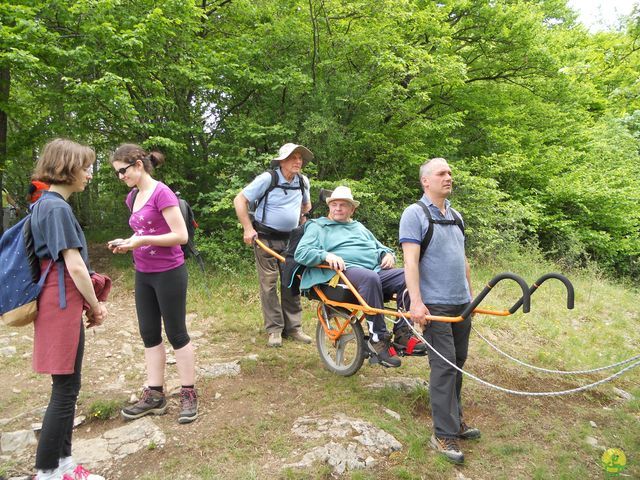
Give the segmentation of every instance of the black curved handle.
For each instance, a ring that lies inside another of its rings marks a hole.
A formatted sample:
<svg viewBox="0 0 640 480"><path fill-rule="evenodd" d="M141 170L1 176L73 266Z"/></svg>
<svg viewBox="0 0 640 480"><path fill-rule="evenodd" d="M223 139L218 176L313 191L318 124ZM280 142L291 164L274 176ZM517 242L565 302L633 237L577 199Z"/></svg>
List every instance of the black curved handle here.
<svg viewBox="0 0 640 480"><path fill-rule="evenodd" d="M551 279L556 279L560 281L564 284L567 291L567 309L574 309L574 288L571 282L564 276L560 274L551 272L553 273L548 273L540 277L529 289L529 295L531 296L546 280ZM522 303L522 298L513 306L517 309Z"/></svg>
<svg viewBox="0 0 640 480"><path fill-rule="evenodd" d="M333 193L333 190L326 189L322 187L319 191L319 199L321 204L322 204L326 203L326 199L330 197Z"/></svg>
<svg viewBox="0 0 640 480"><path fill-rule="evenodd" d="M525 281L519 276L515 274L507 272L504 272L493 277L484 288L467 307L461 314L463 318L467 317L484 299L497 283L503 280L508 279L516 281L519 285L523 293L521 298L509 311L512 315L522 304L524 313L528 313L530 310L530 298L529 287Z"/></svg>

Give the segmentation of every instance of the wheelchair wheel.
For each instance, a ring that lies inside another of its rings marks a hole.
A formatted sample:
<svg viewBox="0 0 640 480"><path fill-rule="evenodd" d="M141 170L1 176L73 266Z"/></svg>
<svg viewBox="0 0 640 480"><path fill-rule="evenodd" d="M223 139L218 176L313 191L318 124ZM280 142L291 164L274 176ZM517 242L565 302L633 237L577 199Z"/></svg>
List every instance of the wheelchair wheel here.
<svg viewBox="0 0 640 480"><path fill-rule="evenodd" d="M316 330L316 344L322 361L329 370L341 376L350 376L356 373L363 364L366 354L365 338L361 323L347 311L343 309L337 309L319 302L318 309L318 322ZM346 323L346 326L339 338L335 341L331 335L336 334ZM329 333L327 333L320 318L326 323Z"/></svg>

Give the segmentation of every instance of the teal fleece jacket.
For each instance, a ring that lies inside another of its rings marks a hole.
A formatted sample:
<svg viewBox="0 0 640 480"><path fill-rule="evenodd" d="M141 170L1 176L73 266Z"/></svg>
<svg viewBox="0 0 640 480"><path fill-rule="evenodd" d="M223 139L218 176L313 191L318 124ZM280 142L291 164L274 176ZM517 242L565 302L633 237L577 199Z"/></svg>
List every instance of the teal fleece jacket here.
<svg viewBox="0 0 640 480"><path fill-rule="evenodd" d="M323 263L328 253L332 253L343 258L346 268L355 267L360 267L372 270L377 272L381 269L380 264L381 260L386 253L393 253L393 250L380 243L369 230L358 221L344 222L336 222L324 216L316 220L310 220L305 225L304 233L297 247L294 257L295 261L308 267L312 267ZM317 284L327 282L335 275L335 271L331 269L307 268L303 273L300 286L301 290L308 289Z"/></svg>

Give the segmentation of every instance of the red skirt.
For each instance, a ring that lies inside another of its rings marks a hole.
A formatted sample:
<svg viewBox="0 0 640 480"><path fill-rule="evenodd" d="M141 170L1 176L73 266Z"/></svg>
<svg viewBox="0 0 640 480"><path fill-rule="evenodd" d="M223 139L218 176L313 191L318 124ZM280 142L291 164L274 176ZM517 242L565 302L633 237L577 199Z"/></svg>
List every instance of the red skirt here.
<svg viewBox="0 0 640 480"><path fill-rule="evenodd" d="M38 314L34 324L34 344L32 361L34 371L47 374L74 374L74 367L82 325L83 298L69 274L63 263L55 263L50 270L38 300ZM64 267L64 281L66 297L66 308L60 308L59 299L58 267ZM42 267L46 267L47 262L43 262Z"/></svg>

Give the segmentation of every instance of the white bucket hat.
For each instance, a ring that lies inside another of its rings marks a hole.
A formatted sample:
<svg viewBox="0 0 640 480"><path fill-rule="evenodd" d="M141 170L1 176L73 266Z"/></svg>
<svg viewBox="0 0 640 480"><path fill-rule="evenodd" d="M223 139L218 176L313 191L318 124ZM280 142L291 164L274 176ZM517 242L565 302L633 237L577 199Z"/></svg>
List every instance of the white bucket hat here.
<svg viewBox="0 0 640 480"><path fill-rule="evenodd" d="M352 193L350 188L345 186L338 186L333 192L326 200L327 206L331 202L337 200L341 200L346 201L350 203L356 208L360 205L359 201L353 199Z"/></svg>
<svg viewBox="0 0 640 480"><path fill-rule="evenodd" d="M303 167L309 162L313 160L314 156L312 152L304 146L291 143L287 143L280 147L278 152L278 156L272 160L271 165L274 168L278 166L280 161L287 159L292 153L297 150L301 154L303 161Z"/></svg>

